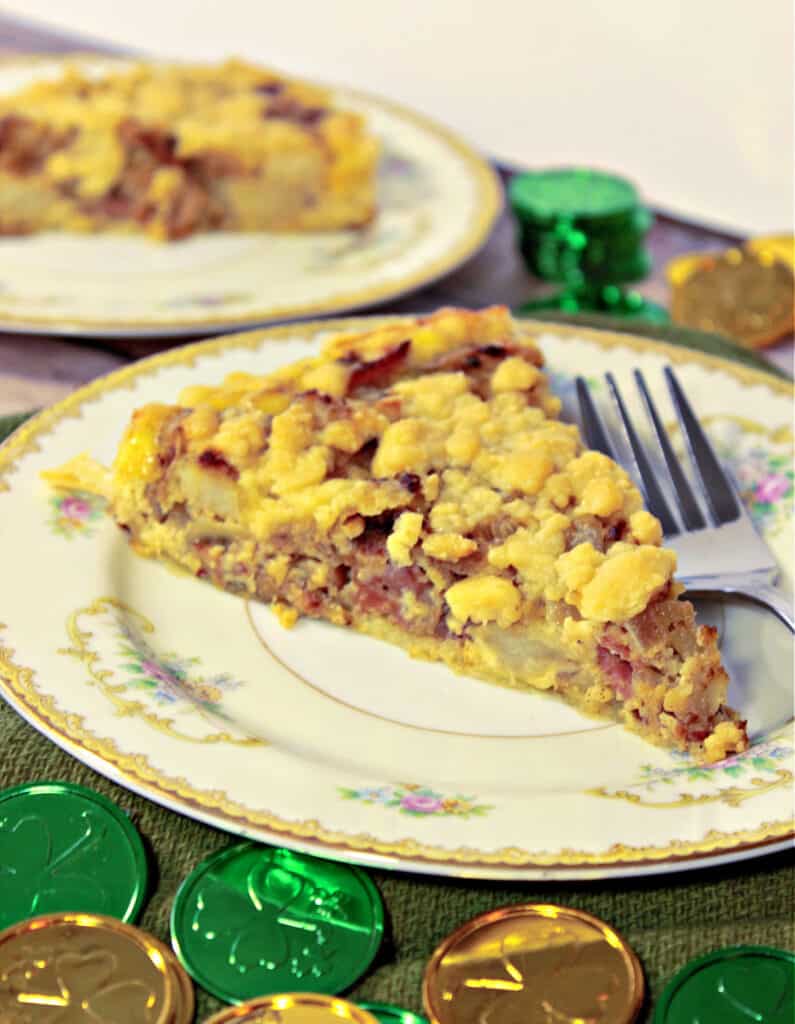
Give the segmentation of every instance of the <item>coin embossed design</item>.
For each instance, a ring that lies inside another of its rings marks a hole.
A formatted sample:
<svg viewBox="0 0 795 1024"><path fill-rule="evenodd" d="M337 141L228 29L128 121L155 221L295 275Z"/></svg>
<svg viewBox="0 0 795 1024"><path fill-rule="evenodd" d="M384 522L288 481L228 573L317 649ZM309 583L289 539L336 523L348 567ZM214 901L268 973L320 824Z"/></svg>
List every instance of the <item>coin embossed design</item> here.
<svg viewBox="0 0 795 1024"><path fill-rule="evenodd" d="M145 894L147 881L146 856L141 838L125 813L102 795L84 787L68 783L42 782L0 790L0 930L32 916L63 911L81 911L112 916L129 922L138 916Z"/></svg>
<svg viewBox="0 0 795 1024"><path fill-rule="evenodd" d="M344 1024L380 1024L367 1010L339 998L320 994L302 992L277 994L259 998L221 1011L204 1024Z"/></svg>
<svg viewBox="0 0 795 1024"><path fill-rule="evenodd" d="M380 944L383 932L383 908L378 890L365 872L353 867L255 843L242 843L216 853L199 865L183 883L176 896L171 915L172 944L183 965L198 983L227 1002L240 1002L258 996L294 990L335 994L347 988L368 968Z"/></svg>
<svg viewBox="0 0 795 1024"><path fill-rule="evenodd" d="M526 904L494 910L465 924L440 944L426 968L423 991L426 1012L432 1024L545 1024L573 1024L587 1020L605 1024L631 1024L636 1018L643 1000L643 975L636 956L614 929L598 919L577 910L545 904Z"/></svg>
<svg viewBox="0 0 795 1024"><path fill-rule="evenodd" d="M174 1016L175 984L158 944L143 932L112 918L78 913L64 913L41 916L15 925L0 934L0 1019L5 1024L35 1024L38 1020L52 1024L117 1024L126 1020L138 1024L171 1024L182 1018Z"/></svg>
<svg viewBox="0 0 795 1024"><path fill-rule="evenodd" d="M666 986L655 1009L654 1024L754 1024L790 1024L795 1018L795 952L764 946L736 946L713 951L686 964Z"/></svg>

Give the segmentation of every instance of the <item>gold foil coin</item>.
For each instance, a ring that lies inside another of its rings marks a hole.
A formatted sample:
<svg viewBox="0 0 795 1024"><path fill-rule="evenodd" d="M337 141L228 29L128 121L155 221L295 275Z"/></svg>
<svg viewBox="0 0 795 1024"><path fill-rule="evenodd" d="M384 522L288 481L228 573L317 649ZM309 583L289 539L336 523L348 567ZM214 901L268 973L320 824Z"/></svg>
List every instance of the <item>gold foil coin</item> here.
<svg viewBox="0 0 795 1024"><path fill-rule="evenodd" d="M204 1024L288 1024L340 1024L347 1021L351 1024L378 1024L377 1019L364 1009L337 997L313 993L286 993L262 997L223 1010L209 1019Z"/></svg>
<svg viewBox="0 0 795 1024"><path fill-rule="evenodd" d="M169 1024L189 1024L193 1021L195 1010L195 994L193 984L189 976L178 960L171 948L152 936L147 937L162 953L175 990L175 1005Z"/></svg>
<svg viewBox="0 0 795 1024"><path fill-rule="evenodd" d="M432 1024L551 1024L596 1024L630 1024L635 1021L643 1001L644 985L640 962L622 938L603 921L578 910L546 904L525 904L495 910L470 920L441 943L426 968L423 986L424 1008Z"/></svg>
<svg viewBox="0 0 795 1024"><path fill-rule="evenodd" d="M794 324L795 284L792 267L770 252L730 249L723 253L683 257L670 263L667 270L672 289L670 315L675 323L695 329L726 334L744 347L759 348L775 342L793 331Z"/></svg>
<svg viewBox="0 0 795 1024"><path fill-rule="evenodd" d="M705 253L701 252L680 256L670 261L666 267L666 277L672 288L684 284L693 273L700 268L704 261L717 259L720 253Z"/></svg>
<svg viewBox="0 0 795 1024"><path fill-rule="evenodd" d="M184 1018L175 1014L178 992L160 943L141 931L118 920L97 915L69 912L41 916L16 924L0 933L0 1020L5 1024L44 1024L57 1019L60 1024L127 1024L181 1024Z"/></svg>
<svg viewBox="0 0 795 1024"><path fill-rule="evenodd" d="M751 252L768 258L781 260L795 270L795 236L789 235L779 235L777 236L767 236L755 238L748 241L745 247Z"/></svg>

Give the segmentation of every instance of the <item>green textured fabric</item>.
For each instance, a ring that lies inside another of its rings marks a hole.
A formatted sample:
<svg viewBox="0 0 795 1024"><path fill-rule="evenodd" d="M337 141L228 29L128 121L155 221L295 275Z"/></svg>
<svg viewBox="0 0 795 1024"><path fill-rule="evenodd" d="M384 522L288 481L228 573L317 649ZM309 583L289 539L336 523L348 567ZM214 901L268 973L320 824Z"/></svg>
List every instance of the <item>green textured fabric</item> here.
<svg viewBox="0 0 795 1024"><path fill-rule="evenodd" d="M436 879L395 872L371 871L388 910L384 944L369 974L347 995L352 999L389 1002L420 1011L422 972L436 944L453 929L476 914L502 905L530 901L551 902L580 908L607 920L626 937L643 962L650 997L640 1019L646 1021L666 981L687 961L716 948L740 943L795 948L795 858L791 851L758 859L692 872L610 881L507 883ZM5 787L42 779L77 782L101 792L127 811L145 839L151 863L151 888L140 925L167 940L170 908L180 882L202 858L231 842L234 837L163 808L120 787L93 772L35 731L5 703L0 702L0 783ZM202 1021L222 1004L197 988L197 1021ZM0 417L0 441L9 434L25 417ZM656 330L652 336L673 340L676 329Z"/></svg>
<svg viewBox="0 0 795 1024"><path fill-rule="evenodd" d="M0 417L0 442L4 441L13 431L38 410L31 410L30 412L18 413Z"/></svg>

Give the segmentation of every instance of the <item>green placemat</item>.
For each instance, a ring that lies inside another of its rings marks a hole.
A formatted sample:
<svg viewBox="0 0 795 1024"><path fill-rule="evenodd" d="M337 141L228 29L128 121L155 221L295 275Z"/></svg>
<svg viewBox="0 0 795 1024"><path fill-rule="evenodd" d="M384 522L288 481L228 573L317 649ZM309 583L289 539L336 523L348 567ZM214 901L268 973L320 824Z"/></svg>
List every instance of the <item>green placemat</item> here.
<svg viewBox="0 0 795 1024"><path fill-rule="evenodd" d="M743 943L795 948L795 856L788 852L755 860L692 872L612 881L495 884L468 880L452 881L380 871L371 872L387 906L387 935L373 968L349 994L349 998L394 1003L420 1011L423 968L439 940L474 914L506 904L530 901L552 902L576 907L606 919L625 936L642 960L651 997L643 1021L667 980L690 959L721 946ZM4 787L41 779L77 782L103 793L129 813L147 843L152 867L152 887L140 925L167 940L170 908L180 882L203 857L235 840L230 835L170 811L118 787L69 756L29 726L6 704L0 701L0 783ZM197 1021L202 1021L222 1004L197 988ZM632 332L688 344L674 327L645 332L634 326ZM4 439L27 415L0 418L0 440ZM723 356L729 343L719 340Z"/></svg>
<svg viewBox="0 0 795 1024"><path fill-rule="evenodd" d="M12 414L0 417L0 443L6 439L11 433L37 410L32 410L28 412Z"/></svg>

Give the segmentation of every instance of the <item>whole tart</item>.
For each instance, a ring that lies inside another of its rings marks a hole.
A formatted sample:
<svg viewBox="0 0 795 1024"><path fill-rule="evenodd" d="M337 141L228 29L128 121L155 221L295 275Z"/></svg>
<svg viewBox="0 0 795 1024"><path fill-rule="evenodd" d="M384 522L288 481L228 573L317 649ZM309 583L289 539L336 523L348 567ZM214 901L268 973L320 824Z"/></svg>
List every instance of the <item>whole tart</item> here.
<svg viewBox="0 0 795 1024"><path fill-rule="evenodd" d="M313 231L360 227L371 220L375 212L375 178L379 147L358 114L336 108L328 91L236 59L217 65L137 63L98 76L84 72L76 62L57 79L40 79L19 92L0 97L0 235L48 230L144 232L155 239L172 240L207 231Z"/></svg>
<svg viewBox="0 0 795 1024"><path fill-rule="evenodd" d="M134 412L111 471L82 456L48 475L52 483L98 491L109 497L111 511L139 554L174 561L198 577L242 596L270 602L286 628L308 615L400 645L415 657L444 662L454 671L517 689L551 693L590 714L615 718L647 739L712 762L747 747L745 722L725 703L728 683L713 628L698 624L675 579L675 554L661 546L661 529L623 468L599 452L585 450L577 428L558 419L560 401L551 392L538 347L502 306L475 312L454 309L327 341L320 354L260 377L234 372L220 385L187 387L174 405L149 404Z"/></svg>

